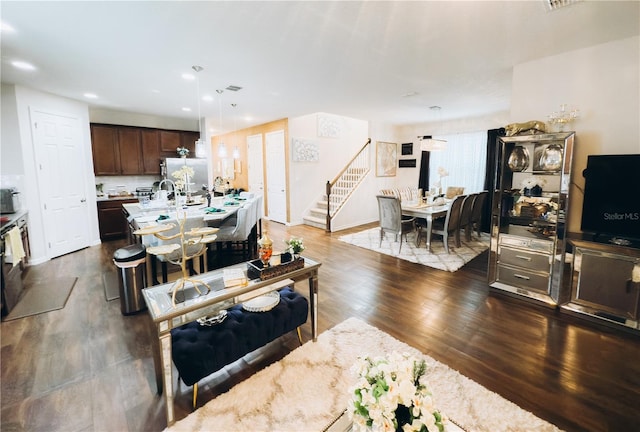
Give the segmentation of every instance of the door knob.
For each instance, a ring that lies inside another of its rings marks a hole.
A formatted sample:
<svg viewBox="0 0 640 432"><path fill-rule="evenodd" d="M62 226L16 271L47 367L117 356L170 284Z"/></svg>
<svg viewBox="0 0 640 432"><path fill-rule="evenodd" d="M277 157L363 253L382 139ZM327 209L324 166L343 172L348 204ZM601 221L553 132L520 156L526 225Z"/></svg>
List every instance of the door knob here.
<svg viewBox="0 0 640 432"><path fill-rule="evenodd" d="M86 202L86 198L85 200L84 198L79 201L82 203Z"/></svg>

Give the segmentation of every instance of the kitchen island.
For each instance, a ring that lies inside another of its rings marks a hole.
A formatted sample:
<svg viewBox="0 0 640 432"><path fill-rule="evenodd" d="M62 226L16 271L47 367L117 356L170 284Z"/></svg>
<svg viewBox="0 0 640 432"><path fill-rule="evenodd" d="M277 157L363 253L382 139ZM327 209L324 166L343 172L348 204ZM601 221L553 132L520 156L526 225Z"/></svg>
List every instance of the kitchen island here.
<svg viewBox="0 0 640 432"><path fill-rule="evenodd" d="M128 223L129 243L142 243L148 248L155 247L169 243L175 243L179 240L164 241L152 234L144 235L135 235L136 231L160 225L172 224L178 226L180 221L184 219L185 225L189 230L204 227L217 227L225 220L233 215L246 204L247 200L229 198L223 199L214 199L215 206L207 207L205 203L186 206L176 209L174 205L169 206L163 201L152 201L144 205L137 203L122 203L122 211L126 216ZM147 285L155 285L159 283L157 275L157 258L148 253L147 258ZM162 263L162 273L163 283L168 280L166 260L160 259ZM208 270L208 259L200 259L199 267L201 273Z"/></svg>

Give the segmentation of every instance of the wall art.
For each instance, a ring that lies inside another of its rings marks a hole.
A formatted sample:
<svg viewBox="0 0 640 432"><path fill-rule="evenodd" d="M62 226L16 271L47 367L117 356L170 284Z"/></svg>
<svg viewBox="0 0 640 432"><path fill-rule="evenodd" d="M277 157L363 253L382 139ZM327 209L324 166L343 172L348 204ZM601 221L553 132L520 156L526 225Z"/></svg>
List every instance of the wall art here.
<svg viewBox="0 0 640 432"><path fill-rule="evenodd" d="M402 143L401 146L401 154L404 155L412 155L413 153L413 143Z"/></svg>
<svg viewBox="0 0 640 432"><path fill-rule="evenodd" d="M317 141L309 139L297 138L292 138L293 143L293 162L317 162L319 159L319 146Z"/></svg>
<svg viewBox="0 0 640 432"><path fill-rule="evenodd" d="M341 134L341 126L339 118L335 116L325 115L318 115L317 119L318 121L317 129L317 133L319 137L330 138L339 138Z"/></svg>
<svg viewBox="0 0 640 432"><path fill-rule="evenodd" d="M381 177L392 176L396 175L397 145L397 143L383 142L378 141L376 144L376 176Z"/></svg>
<svg viewBox="0 0 640 432"><path fill-rule="evenodd" d="M398 164L399 168L412 168L416 167L416 159L400 159Z"/></svg>

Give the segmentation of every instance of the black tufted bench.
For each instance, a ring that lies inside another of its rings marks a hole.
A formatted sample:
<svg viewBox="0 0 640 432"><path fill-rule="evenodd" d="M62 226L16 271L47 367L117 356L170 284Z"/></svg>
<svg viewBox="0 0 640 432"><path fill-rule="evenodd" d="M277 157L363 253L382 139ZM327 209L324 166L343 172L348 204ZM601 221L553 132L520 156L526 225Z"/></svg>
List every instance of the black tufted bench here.
<svg viewBox="0 0 640 432"><path fill-rule="evenodd" d="M287 333L296 329L307 321L308 311L308 303L307 298L287 287L280 290L280 302L268 312L249 312L244 310L241 305L236 305L228 310L226 319L221 323L211 326L202 326L195 321L172 330L172 358L181 378L186 385L194 385L194 407L197 395L197 382L203 378Z"/></svg>

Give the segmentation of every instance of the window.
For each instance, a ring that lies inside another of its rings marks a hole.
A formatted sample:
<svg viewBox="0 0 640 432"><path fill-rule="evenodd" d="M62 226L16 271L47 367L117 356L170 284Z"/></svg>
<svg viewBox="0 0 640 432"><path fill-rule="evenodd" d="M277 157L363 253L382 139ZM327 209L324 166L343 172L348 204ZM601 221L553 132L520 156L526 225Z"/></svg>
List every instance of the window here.
<svg viewBox="0 0 640 432"><path fill-rule="evenodd" d="M439 180L438 168L442 167L450 174L442 179L442 187L444 192L448 186L459 186L465 188L465 194L478 192L484 190L486 163L487 131L466 133L438 136L433 138L443 139L447 141L446 150L430 152L429 173L429 187L434 187Z"/></svg>

